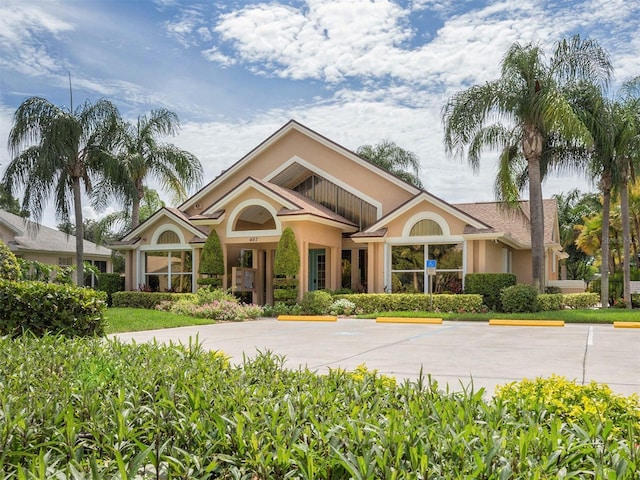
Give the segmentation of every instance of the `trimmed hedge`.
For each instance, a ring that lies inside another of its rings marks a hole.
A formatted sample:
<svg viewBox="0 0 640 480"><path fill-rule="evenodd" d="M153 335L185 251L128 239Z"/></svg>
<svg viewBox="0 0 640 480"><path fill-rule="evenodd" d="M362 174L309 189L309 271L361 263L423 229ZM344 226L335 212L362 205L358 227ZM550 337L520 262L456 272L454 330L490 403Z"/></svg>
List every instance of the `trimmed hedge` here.
<svg viewBox="0 0 640 480"><path fill-rule="evenodd" d="M108 306L112 306L112 297L113 293L125 290L125 279L121 274L117 273L99 273L97 276L98 282L97 286L97 290L106 292L107 296L107 302Z"/></svg>
<svg viewBox="0 0 640 480"><path fill-rule="evenodd" d="M506 288L502 290L501 295L502 311L509 313L522 313L535 312L539 311L538 296L538 292L536 288L531 285L525 284L518 284Z"/></svg>
<svg viewBox="0 0 640 480"><path fill-rule="evenodd" d="M460 312L481 312L483 303L482 296L474 294L433 294L433 309L431 303L430 295L422 294L405 294L391 293L389 294L343 294L334 296L335 299L346 299L356 304L356 314L368 314L389 311L430 311L447 313Z"/></svg>
<svg viewBox="0 0 640 480"><path fill-rule="evenodd" d="M516 275L507 273L472 273L465 275L465 294L478 294L482 295L484 304L492 311L502 311L501 294L502 290L517 284Z"/></svg>
<svg viewBox="0 0 640 480"><path fill-rule="evenodd" d="M61 334L69 336L91 336L104 334L104 317L106 306L106 293L71 285L53 284L33 281L19 282L0 279L0 335L17 336L27 332L37 336L48 334Z"/></svg>
<svg viewBox="0 0 640 480"><path fill-rule="evenodd" d="M585 309L592 308L598 305L600 301L600 297L598 293L576 293L572 294L563 294L563 303L565 307L573 309Z"/></svg>
<svg viewBox="0 0 640 480"><path fill-rule="evenodd" d="M551 311L562 310L564 307L563 295L559 293L552 294L538 294L538 304L540 311Z"/></svg>
<svg viewBox="0 0 640 480"><path fill-rule="evenodd" d="M174 302L183 298L187 295L194 296L194 294L188 293L151 292L129 291L122 292L117 292L112 295L112 307L137 308L153 309L162 302L169 301Z"/></svg>

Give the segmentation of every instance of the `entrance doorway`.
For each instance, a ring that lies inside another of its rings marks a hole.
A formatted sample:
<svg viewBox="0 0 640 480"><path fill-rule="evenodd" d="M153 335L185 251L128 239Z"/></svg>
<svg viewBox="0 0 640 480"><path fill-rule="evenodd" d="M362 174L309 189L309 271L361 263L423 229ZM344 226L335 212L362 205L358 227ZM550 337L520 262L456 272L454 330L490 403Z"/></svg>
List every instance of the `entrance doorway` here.
<svg viewBox="0 0 640 480"><path fill-rule="evenodd" d="M322 290L326 288L326 253L325 249L311 249L309 252L309 276L308 291Z"/></svg>

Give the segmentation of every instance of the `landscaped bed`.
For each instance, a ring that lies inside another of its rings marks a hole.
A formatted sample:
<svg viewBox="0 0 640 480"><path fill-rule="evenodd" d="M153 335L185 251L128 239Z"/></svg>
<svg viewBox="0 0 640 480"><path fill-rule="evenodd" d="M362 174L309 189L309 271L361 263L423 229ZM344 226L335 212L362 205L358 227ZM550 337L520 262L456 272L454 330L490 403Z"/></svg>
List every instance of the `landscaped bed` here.
<svg viewBox="0 0 640 480"><path fill-rule="evenodd" d="M333 371L326 375L283 369L284 359L267 352L239 366L232 366L221 353L203 351L198 345L166 346L151 343L138 345L94 338L70 339L53 335L37 339L29 336L0 340L0 465L1 478L237 478L256 479L279 478L586 478L636 478L640 470L640 404L637 397L620 397L598 384L580 386L559 377L514 383L499 389L494 399L481 390L456 393L442 391L428 378L402 384L361 367L352 372Z"/></svg>

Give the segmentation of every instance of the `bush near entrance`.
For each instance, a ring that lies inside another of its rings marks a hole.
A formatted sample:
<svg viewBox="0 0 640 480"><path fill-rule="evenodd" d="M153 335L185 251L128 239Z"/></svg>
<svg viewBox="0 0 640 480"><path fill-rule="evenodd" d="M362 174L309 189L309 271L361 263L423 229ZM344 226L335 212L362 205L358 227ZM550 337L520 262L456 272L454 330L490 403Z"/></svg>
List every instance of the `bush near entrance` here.
<svg viewBox="0 0 640 480"><path fill-rule="evenodd" d="M224 258L220 240L216 231L212 228L210 233L205 243L201 254L198 273L208 275L210 277L200 278L196 280L199 285L205 285L219 288L222 284L222 279L217 276L225 274Z"/></svg>
<svg viewBox="0 0 640 480"><path fill-rule="evenodd" d="M287 227L283 232L277 246L274 262L274 294L274 302L281 301L288 303L294 303L298 296L298 281L295 277L298 275L300 268L300 256L294 232L291 227Z"/></svg>

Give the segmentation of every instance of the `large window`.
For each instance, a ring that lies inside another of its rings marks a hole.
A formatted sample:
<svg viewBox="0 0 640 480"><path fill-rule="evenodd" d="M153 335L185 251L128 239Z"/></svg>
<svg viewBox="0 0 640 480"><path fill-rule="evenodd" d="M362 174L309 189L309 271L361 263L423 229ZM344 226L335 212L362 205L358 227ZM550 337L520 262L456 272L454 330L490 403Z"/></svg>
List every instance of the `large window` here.
<svg viewBox="0 0 640 480"><path fill-rule="evenodd" d="M431 243L421 244L395 245L391 247L391 259L392 291L396 293L425 293L429 291L427 282L426 269L426 260L436 260L437 264L436 275L431 279L434 293L460 293L462 289L463 257L461 243Z"/></svg>
<svg viewBox="0 0 640 480"><path fill-rule="evenodd" d="M151 291L192 292L192 252L185 250L170 250L168 251L151 251L145 252L145 262L144 266L145 278L145 288Z"/></svg>
<svg viewBox="0 0 640 480"><path fill-rule="evenodd" d="M85 260L85 263L89 263L94 267L101 273L107 273L107 261L99 260ZM84 278L85 286L89 287L96 288L99 280L95 277L97 276L92 273L87 273Z"/></svg>

